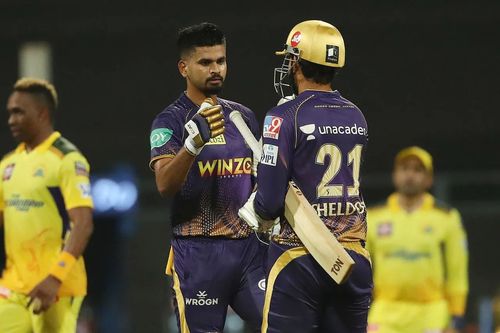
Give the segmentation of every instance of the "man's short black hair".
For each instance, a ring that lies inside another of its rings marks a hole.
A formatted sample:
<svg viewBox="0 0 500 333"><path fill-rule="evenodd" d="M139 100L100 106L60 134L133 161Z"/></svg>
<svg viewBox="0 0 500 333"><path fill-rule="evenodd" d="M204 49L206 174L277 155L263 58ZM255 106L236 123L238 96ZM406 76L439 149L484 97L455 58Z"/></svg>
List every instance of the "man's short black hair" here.
<svg viewBox="0 0 500 333"><path fill-rule="evenodd" d="M327 84L332 82L334 77L339 69L337 68L325 66L313 63L304 59L300 59L298 63L301 68L304 77L317 83L322 84Z"/></svg>
<svg viewBox="0 0 500 333"><path fill-rule="evenodd" d="M225 44L226 40L225 36L218 26L212 23L204 22L202 23L190 26L180 29L178 33L177 44L179 54L181 58L196 48L194 47L212 46Z"/></svg>

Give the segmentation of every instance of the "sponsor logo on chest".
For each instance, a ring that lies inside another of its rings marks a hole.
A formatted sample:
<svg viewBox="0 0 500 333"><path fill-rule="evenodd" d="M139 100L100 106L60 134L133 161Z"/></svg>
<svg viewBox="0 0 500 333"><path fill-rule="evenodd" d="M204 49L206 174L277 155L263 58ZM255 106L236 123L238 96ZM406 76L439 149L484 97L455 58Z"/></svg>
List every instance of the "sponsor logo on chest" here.
<svg viewBox="0 0 500 333"><path fill-rule="evenodd" d="M6 168L5 168L2 176L2 180L5 181L9 180L12 176L14 170L15 164L16 163L12 163L8 165L7 164Z"/></svg>
<svg viewBox="0 0 500 333"><path fill-rule="evenodd" d="M240 158L224 159L220 159L204 161L198 161L198 166L201 177L218 176L226 177L227 176L234 176L247 174L251 174L252 158L248 157L245 158L241 157Z"/></svg>

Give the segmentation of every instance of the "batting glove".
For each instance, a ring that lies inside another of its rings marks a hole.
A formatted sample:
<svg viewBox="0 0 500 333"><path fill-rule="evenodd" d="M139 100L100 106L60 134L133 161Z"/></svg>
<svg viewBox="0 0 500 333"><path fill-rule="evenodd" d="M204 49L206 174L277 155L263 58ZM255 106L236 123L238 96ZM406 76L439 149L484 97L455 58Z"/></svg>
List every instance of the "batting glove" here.
<svg viewBox="0 0 500 333"><path fill-rule="evenodd" d="M279 218L273 220L269 220L261 218L255 211L254 207L254 203L256 192L253 192L243 207L240 208L238 212L239 217L247 223L253 230L258 231L267 231L279 222Z"/></svg>
<svg viewBox="0 0 500 333"><path fill-rule="evenodd" d="M224 120L222 112L222 108L219 104L214 106L211 99L207 98L202 104L197 113L193 116L189 122L185 124L185 128L189 134L185 141L184 146L185 148L191 155L196 156L200 153L205 144L212 138L224 133L225 128L224 125Z"/></svg>
<svg viewBox="0 0 500 333"><path fill-rule="evenodd" d="M286 96L282 98L278 101L277 105L280 105L292 100L295 99L296 96L294 95L290 95Z"/></svg>

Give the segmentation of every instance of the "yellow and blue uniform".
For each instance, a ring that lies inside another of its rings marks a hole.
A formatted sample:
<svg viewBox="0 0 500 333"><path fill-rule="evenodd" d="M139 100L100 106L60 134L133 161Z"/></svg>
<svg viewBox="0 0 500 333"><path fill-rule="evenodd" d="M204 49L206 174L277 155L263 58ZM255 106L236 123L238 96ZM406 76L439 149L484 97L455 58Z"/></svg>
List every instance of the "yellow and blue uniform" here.
<svg viewBox="0 0 500 333"><path fill-rule="evenodd" d="M413 333L444 329L448 324L450 316L463 316L468 292L468 283L467 268L468 256L466 238L459 212L455 209L438 204L432 195L425 194L422 206L414 211L408 212L399 206L397 194L392 194L385 204L368 209L368 225L367 246L374 264L374 300L369 315L369 332L392 333L400 332Z"/></svg>
<svg viewBox="0 0 500 333"><path fill-rule="evenodd" d="M67 210L78 207L92 207L89 178L89 164L76 147L58 133L54 132L44 141L29 153L22 142L13 152L4 157L0 163L0 211L3 215L5 235L6 265L0 280L0 317L3 310L11 312L19 304L26 311L27 294L46 277L58 258L71 229ZM50 314L56 310L63 313L67 312L73 316L75 326L79 307L87 288L86 273L83 258L80 257L58 291L60 300L41 316L28 315L20 313L18 317L32 320L34 332L45 332L40 326L49 327L55 332L69 332L72 331L60 328L56 331L54 327L73 325L61 314ZM55 323L44 323L40 319L43 315L67 324ZM5 321L1 320L0 331L5 332L2 328Z"/></svg>

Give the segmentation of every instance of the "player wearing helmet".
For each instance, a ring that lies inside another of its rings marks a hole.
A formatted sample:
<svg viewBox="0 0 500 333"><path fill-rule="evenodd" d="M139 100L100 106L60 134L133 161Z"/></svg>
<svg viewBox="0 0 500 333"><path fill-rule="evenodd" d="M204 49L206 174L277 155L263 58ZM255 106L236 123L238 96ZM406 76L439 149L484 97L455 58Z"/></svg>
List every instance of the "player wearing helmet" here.
<svg viewBox="0 0 500 333"><path fill-rule="evenodd" d="M343 39L337 28L323 21L312 20L299 23L290 32L283 50L276 53L284 56L283 65L275 70L275 89L282 98L292 92L296 97L273 108L266 114L263 130L263 154L258 169L258 189L252 206L247 203L243 209L250 207L253 223L264 223L281 216L281 231L272 238L268 254L268 275L263 318L262 332L366 332L368 311L372 288L372 274L368 253L365 249L366 229L366 211L359 180L362 157L368 139L367 124L360 109L331 87L335 73L345 64L345 49ZM283 216L285 196L289 180L294 180L332 233L347 250L356 263L348 281L338 286L312 257Z"/></svg>

